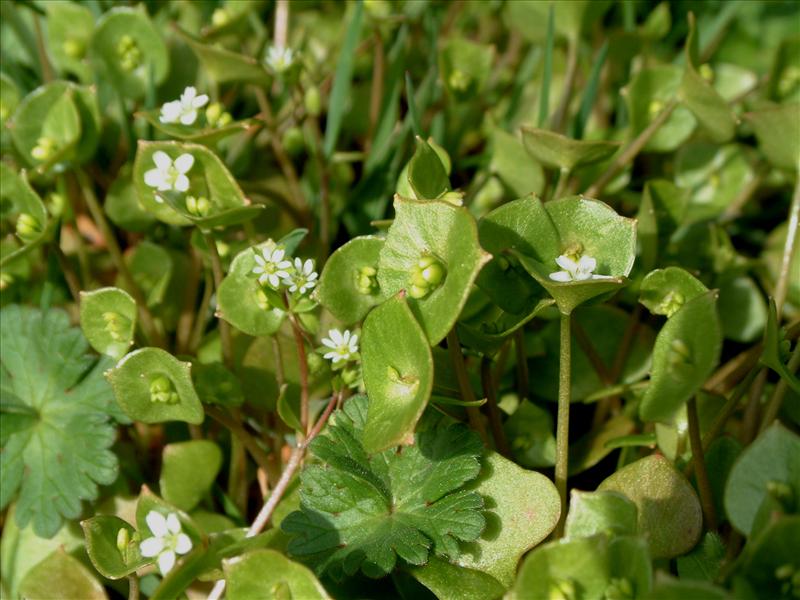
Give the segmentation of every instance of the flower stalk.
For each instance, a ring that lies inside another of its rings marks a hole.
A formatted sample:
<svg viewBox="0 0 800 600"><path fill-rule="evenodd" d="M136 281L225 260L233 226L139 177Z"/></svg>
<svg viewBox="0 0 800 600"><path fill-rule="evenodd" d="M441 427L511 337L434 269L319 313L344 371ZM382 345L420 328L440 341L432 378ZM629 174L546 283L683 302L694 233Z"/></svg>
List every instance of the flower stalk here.
<svg viewBox="0 0 800 600"><path fill-rule="evenodd" d="M561 515L556 530L556 537L562 537L567 510L568 453L569 447L569 419L571 392L571 314L562 314L560 318L559 390L558 397L555 476L555 482L561 501Z"/></svg>

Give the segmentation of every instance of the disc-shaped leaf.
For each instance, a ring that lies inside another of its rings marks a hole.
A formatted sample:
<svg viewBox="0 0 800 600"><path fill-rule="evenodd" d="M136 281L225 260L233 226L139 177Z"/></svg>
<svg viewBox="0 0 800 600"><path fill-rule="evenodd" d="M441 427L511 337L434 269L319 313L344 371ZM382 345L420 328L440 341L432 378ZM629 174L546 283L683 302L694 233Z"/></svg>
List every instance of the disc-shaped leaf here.
<svg viewBox="0 0 800 600"><path fill-rule="evenodd" d="M676 312L687 302L708 291L705 285L685 270L678 267L668 267L664 269L658 269L647 274L643 280L640 289L640 301L651 313L670 317Z"/></svg>
<svg viewBox="0 0 800 600"><path fill-rule="evenodd" d="M67 600L78 598L89 600L107 600L108 598L104 588L87 567L82 564L80 560L66 553L63 549L58 549L30 570L20 584L20 597L32 600Z"/></svg>
<svg viewBox="0 0 800 600"><path fill-rule="evenodd" d="M55 65L61 72L75 74L83 83L88 83L91 78L91 71L86 56L94 28L94 18L90 9L84 5L68 2L52 2L45 5L47 13L47 38L50 55Z"/></svg>
<svg viewBox="0 0 800 600"><path fill-rule="evenodd" d="M232 261L228 273L221 283L217 296L218 310L221 317L243 332L256 336L268 336L274 334L280 327L286 312L265 302L257 276L251 272L256 266L255 253L269 246L270 242L265 242L254 247L242 251Z"/></svg>
<svg viewBox="0 0 800 600"><path fill-rule="evenodd" d="M407 200L396 196L394 204L396 215L380 254L378 273L378 281L383 292L389 296L401 290L411 288L411 272L423 257L431 257L442 266L443 278L440 283L421 299L409 299L407 303L420 323L431 345L438 344L452 328L467 298L471 286L481 268L491 257L479 247L475 220L466 209L443 202Z"/></svg>
<svg viewBox="0 0 800 600"><path fill-rule="evenodd" d="M80 321L82 329L92 347L102 354L106 354L118 360L126 353L133 342L136 320L136 304L133 298L126 292L118 288L109 287L89 292L82 291L80 297Z"/></svg>
<svg viewBox="0 0 800 600"><path fill-rule="evenodd" d="M169 68L169 54L165 42L150 20L144 7L137 9L125 7L117 7L105 13L98 22L91 43L91 56L93 61L101 67L105 75L114 87L123 95L130 98L141 98L148 86L160 83L166 78Z"/></svg>
<svg viewBox="0 0 800 600"><path fill-rule="evenodd" d="M119 579L125 577L151 561L142 557L139 551L139 544L133 539L136 529L126 521L116 516L110 515L98 515L81 522L85 537L87 553L93 565L102 576L112 579ZM125 542L121 549L118 544L121 540ZM125 530L128 534L120 534L121 530Z"/></svg>
<svg viewBox="0 0 800 600"><path fill-rule="evenodd" d="M160 493L166 501L183 510L190 511L197 505L208 492L222 465L222 453L218 445L209 440L191 440L191 441L168 444L164 447L162 455L162 466L159 481Z"/></svg>
<svg viewBox="0 0 800 600"><path fill-rule="evenodd" d="M208 44L202 42L188 33L178 30L180 36L198 57L209 77L218 84L236 81L251 83L265 87L270 86L272 78L261 63L251 57L236 53L216 45Z"/></svg>
<svg viewBox="0 0 800 600"><path fill-rule="evenodd" d="M206 229L240 223L254 218L264 206L252 205L228 170L215 153L202 145L176 142L150 142L140 141L134 166L133 178L141 203L150 210L154 205L167 204L181 219ZM145 173L156 167L153 156L157 152L166 153L174 162L180 155L189 154L194 158L194 164L186 174L189 179L189 189L186 193L174 192L159 192L145 183ZM199 214L190 210L188 204L189 198L204 199L208 202L208 208ZM173 217L162 218L163 210L157 208L156 217L170 224L182 224Z"/></svg>
<svg viewBox="0 0 800 600"><path fill-rule="evenodd" d="M762 337L768 318L768 309L762 291L751 277L743 276L729 276L719 282L719 293L718 308L722 330L725 337L732 340L743 343L750 343ZM800 392L800 383L795 389Z"/></svg>
<svg viewBox="0 0 800 600"><path fill-rule="evenodd" d="M759 147L770 163L779 168L791 171L796 171L800 162L800 103L791 102L780 105L771 105L744 115L747 120L752 124L758 143Z"/></svg>
<svg viewBox="0 0 800 600"><path fill-rule="evenodd" d="M661 112L669 102L676 98L683 78L683 70L679 67L671 65L660 65L642 69L633 78L624 95L629 114L631 130L629 136L634 138L644 131ZM675 150L685 142L695 129L697 121L691 112L683 106L677 106L672 113L647 142L645 150L653 152L670 152Z"/></svg>
<svg viewBox="0 0 800 600"><path fill-rule="evenodd" d="M0 201L2 205L2 218L16 218L17 236L22 245L10 255L3 256L3 265L15 258L24 254L44 241L47 235L48 225L48 215L43 202L28 182L25 172L17 173L3 161L0 165Z"/></svg>
<svg viewBox="0 0 800 600"><path fill-rule="evenodd" d="M552 131L530 127L522 127L524 147L540 164L553 169L563 169L571 172L577 167L594 163L608 158L618 150L621 144L617 142L580 140L573 139Z"/></svg>
<svg viewBox="0 0 800 600"><path fill-rule="evenodd" d="M380 451L398 444L412 432L429 399L433 381L433 366L430 348L424 333L408 307L405 299L397 295L376 308L367 316L362 330L361 343L362 366L364 382L369 398L369 411L363 435L364 445L368 452Z"/></svg>
<svg viewBox="0 0 800 600"><path fill-rule="evenodd" d="M653 364L650 383L639 407L640 418L649 421L669 422L681 406L700 389L719 361L722 341L721 330L716 310L717 292L712 290L687 301L679 310L672 315L657 336L653 353Z"/></svg>
<svg viewBox="0 0 800 600"><path fill-rule="evenodd" d="M485 526L482 497L475 492L463 489L463 485L477 476L480 470L481 440L461 424L418 432L413 445L389 449L378 455L369 456L363 446L363 433L367 417L367 398L360 396L347 400L343 409L333 415L326 432L312 442L310 450L323 464L308 464L301 475L301 510L292 513L282 521L283 530L294 535L288 546L289 554L305 558L313 564L317 573L328 571L332 576L351 575L360 569L368 577L383 577L394 569L398 557L413 565L423 565L432 553L455 560L461 552L461 543L477 540Z"/></svg>
<svg viewBox="0 0 800 600"><path fill-rule="evenodd" d="M226 597L232 600L249 600L255 598L269 598L285 596L291 598L301 598L309 600L324 600L330 597L311 571L302 564L292 561L278 551L266 549L246 553L243 557L223 562L227 586Z"/></svg>
<svg viewBox="0 0 800 600"><path fill-rule="evenodd" d="M565 535L566 539L590 537L597 534L603 534L609 537L620 535L637 535L637 506L623 494L612 491L582 492L572 489L569 513L567 517Z"/></svg>
<svg viewBox="0 0 800 600"><path fill-rule="evenodd" d="M492 149L489 169L497 175L510 190L515 197L523 197L530 194L541 194L544 186L544 173L540 164L531 157L517 137L498 128L492 133Z"/></svg>
<svg viewBox="0 0 800 600"><path fill-rule="evenodd" d="M152 242L145 240L136 245L133 252L125 255L125 259L134 281L144 294L148 307L156 307L164 301L172 278L174 269L173 258L165 248ZM117 281L118 288L124 286L125 282L118 276Z"/></svg>
<svg viewBox="0 0 800 600"><path fill-rule="evenodd" d="M15 147L28 165L45 169L57 163L73 159L77 145L81 137L81 119L75 100L75 88L65 82L54 82L35 89L22 100L14 115L11 131Z"/></svg>
<svg viewBox="0 0 800 600"><path fill-rule="evenodd" d="M788 492L782 496L797 499L800 495L800 437L781 425L776 423L764 432L750 445L742 453L732 469L725 488L725 509L734 528L749 536L758 512L768 495L775 495L781 486L788 487Z"/></svg>
<svg viewBox="0 0 800 600"><path fill-rule="evenodd" d="M348 325L363 319L372 307L384 301L387 297L382 291L377 281L377 271L380 251L384 244L383 239L372 236L363 236L352 239L334 252L326 262L321 274L319 284L314 292L314 298L344 324Z"/></svg>
<svg viewBox="0 0 800 600"><path fill-rule="evenodd" d="M204 412L193 386L190 374L190 364L178 360L167 352L158 348L142 348L127 355L112 369L106 375L111 384L117 399L124 412L132 419L146 423L155 423L175 420L198 424L203 421Z"/></svg>
<svg viewBox="0 0 800 600"><path fill-rule="evenodd" d="M597 491L618 491L636 504L638 511L637 530L648 542L652 558L670 558L683 554L693 548L699 539L702 529L702 513L697 494L683 475L677 471L670 461L661 455L654 454L627 465L604 480Z"/></svg>
<svg viewBox="0 0 800 600"><path fill-rule="evenodd" d="M483 571L465 568L434 556L429 558L427 563L423 566L409 568L410 573L423 585L427 588L440 600L484 600L488 598L500 598L506 590L506 586L502 585L497 579Z"/></svg>
<svg viewBox="0 0 800 600"><path fill-rule="evenodd" d="M487 525L479 539L464 546L462 553L455 563L463 567L485 572L493 576L505 586L512 584L519 559L529 550L544 540L555 528L561 511L560 500L556 488L548 478L538 472L525 470L493 451L484 456L480 476L467 486L484 497Z"/></svg>

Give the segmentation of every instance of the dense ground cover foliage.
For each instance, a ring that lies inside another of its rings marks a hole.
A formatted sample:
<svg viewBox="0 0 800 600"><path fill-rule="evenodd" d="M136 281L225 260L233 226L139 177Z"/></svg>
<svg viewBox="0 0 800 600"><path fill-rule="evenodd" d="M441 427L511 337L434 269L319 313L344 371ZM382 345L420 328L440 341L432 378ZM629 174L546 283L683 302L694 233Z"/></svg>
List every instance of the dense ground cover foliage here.
<svg viewBox="0 0 800 600"><path fill-rule="evenodd" d="M793 2L427 1L299 2L258 0L139 2L29 0L0 2L0 479L2 598L229 598L656 599L800 598L800 243L800 6Z"/></svg>

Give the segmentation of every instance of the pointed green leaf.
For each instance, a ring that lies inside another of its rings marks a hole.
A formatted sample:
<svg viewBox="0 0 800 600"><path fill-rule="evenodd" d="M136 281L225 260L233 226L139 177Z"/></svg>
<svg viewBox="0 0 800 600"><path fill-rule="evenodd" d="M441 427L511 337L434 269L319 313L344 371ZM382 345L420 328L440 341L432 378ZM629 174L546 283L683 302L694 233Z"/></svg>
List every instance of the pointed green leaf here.
<svg viewBox="0 0 800 600"><path fill-rule="evenodd" d="M191 440L191 441L169 444L164 447L162 455L162 466L159 481L160 492L164 499L178 508L187 511L192 510L208 492L222 466L222 453L217 444L209 440Z"/></svg>
<svg viewBox="0 0 800 600"><path fill-rule="evenodd" d="M139 550L139 544L133 539L136 529L126 521L116 516L108 515L98 515L81 522L85 537L87 553L94 567L103 576L112 579L120 579L134 572L152 560L141 557ZM119 533L123 530L128 533Z"/></svg>
<svg viewBox="0 0 800 600"><path fill-rule="evenodd" d="M409 309L405 299L398 296L386 301L369 314L364 323L361 340L362 365L364 382L369 398L369 412L364 431L364 445L368 452L381 451L399 443L412 432L430 397L433 379L433 365L430 349L424 333Z"/></svg>
<svg viewBox="0 0 800 600"><path fill-rule="evenodd" d="M553 169L561 169L571 172L577 167L601 161L613 155L622 145L618 142L592 141L571 139L563 135L548 130L529 127L522 127L524 147L540 164Z"/></svg>
<svg viewBox="0 0 800 600"><path fill-rule="evenodd" d="M438 344L450 331L466 301L471 286L481 268L491 257L479 247L475 220L467 210L444 202L407 200L396 196L394 204L396 215L379 255L378 280L382 291L388 295L405 289L410 296L408 303L432 345ZM438 283L422 289L427 294L414 294L412 274L427 259L438 264L440 279Z"/></svg>
<svg viewBox="0 0 800 600"><path fill-rule="evenodd" d="M530 194L539 195L544 189L544 173L540 164L531 157L520 140L515 136L498 128L493 131L491 139L492 147L490 166L490 170L497 175L516 197L523 197Z"/></svg>
<svg viewBox="0 0 800 600"><path fill-rule="evenodd" d="M21 248L3 257L2 264L6 264L15 258L23 255L35 247L44 242L48 234L49 218L43 202L30 185L25 172L17 173L3 161L0 165L0 201L4 218L16 217L16 237L22 244Z"/></svg>
<svg viewBox="0 0 800 600"><path fill-rule="evenodd" d="M436 151L423 139L417 135L416 142L416 150L408 166L407 178L417 200L431 200L439 198L451 189L446 170Z"/></svg>
<svg viewBox="0 0 800 600"><path fill-rule="evenodd" d="M299 563L290 560L275 550L265 549L251 552L238 559L230 560L223 563L227 585L226 597L230 600L248 600L254 598L276 598L280 597L299 598L310 600L324 600L330 597L311 571Z"/></svg>
<svg viewBox="0 0 800 600"><path fill-rule="evenodd" d="M322 271L319 283L312 296L346 326L361 320L376 305L384 301L387 297L378 284L377 273L379 254L384 243L383 239L372 236L361 236L351 240L339 248L329 257Z"/></svg>
<svg viewBox="0 0 800 600"><path fill-rule="evenodd" d="M702 512L697 495L691 485L669 460L659 454L654 454L627 465L604 480L597 491L615 491L623 494L637 505L638 513L637 530L648 542L653 558L671 558L685 553L696 545L702 530Z"/></svg>
<svg viewBox="0 0 800 600"><path fill-rule="evenodd" d="M759 147L770 163L779 168L791 171L796 171L800 162L800 103L795 102L779 105L768 105L744 116L752 125L757 139Z"/></svg>
<svg viewBox="0 0 800 600"><path fill-rule="evenodd" d="M80 321L82 329L92 347L102 354L106 354L118 360L126 353L133 342L137 314L135 300L126 292L118 288L109 287L89 292L82 291L80 297Z"/></svg>
<svg viewBox="0 0 800 600"><path fill-rule="evenodd" d="M639 407L639 412L642 420L669 422L681 406L700 389L718 363L722 344L722 336L716 309L717 292L712 290L685 302L679 310L672 315L657 336L653 353L653 364L650 383Z"/></svg>
<svg viewBox="0 0 800 600"><path fill-rule="evenodd" d="M776 307L774 299L770 298L764 337L764 351L760 359L761 362L772 369L782 377L794 391L800 394L800 378L790 371L781 355L781 345L785 342L779 326Z"/></svg>
<svg viewBox="0 0 800 600"><path fill-rule="evenodd" d="M132 419L146 423L156 423L174 420L197 424L203 422L204 412L193 386L190 374L190 363L181 362L167 352L158 348L142 348L126 355L107 375L119 403L125 413Z"/></svg>

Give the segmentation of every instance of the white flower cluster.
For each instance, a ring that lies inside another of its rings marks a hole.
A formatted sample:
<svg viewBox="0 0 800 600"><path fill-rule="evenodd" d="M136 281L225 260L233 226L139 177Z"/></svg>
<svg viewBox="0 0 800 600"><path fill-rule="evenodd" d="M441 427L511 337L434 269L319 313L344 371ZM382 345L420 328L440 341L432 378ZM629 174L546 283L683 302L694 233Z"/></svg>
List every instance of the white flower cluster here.
<svg viewBox="0 0 800 600"><path fill-rule="evenodd" d="M321 340L322 344L329 350L323 355L324 358L332 361L333 365L340 363L345 363L357 358L358 350L358 335L347 330L341 331L337 329L331 329L328 333L328 337Z"/></svg>
<svg viewBox="0 0 800 600"><path fill-rule="evenodd" d="M195 160L193 155L186 153L180 155L174 161L163 151L157 151L152 155L156 167L145 172L144 179L145 184L161 192L174 191L184 193L188 191L190 183L187 174L194 164ZM155 199L162 201L157 194Z"/></svg>
<svg viewBox="0 0 800 600"><path fill-rule="evenodd" d="M291 293L299 292L300 295L304 295L316 286L318 275L314 269L314 262L311 258L304 261L300 258L295 258L293 263L286 256L285 250L271 245L267 245L255 254L256 266L252 269L252 273L258 276L259 283L277 289L282 285L286 286Z"/></svg>
<svg viewBox="0 0 800 600"><path fill-rule="evenodd" d="M158 557L157 561L160 572L164 575L171 571L176 562L176 555L182 555L188 553L193 547L191 539L183 533L177 514L171 513L165 516L154 510L146 514L146 523L153 536L142 541L139 547L141 555L146 558Z"/></svg>
<svg viewBox="0 0 800 600"><path fill-rule="evenodd" d="M204 94L198 95L195 87L190 86L185 88L179 99L165 103L162 107L159 119L161 123L169 124L174 123L180 123L187 126L195 124L198 114L198 110L207 104L210 98Z"/></svg>

